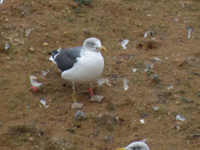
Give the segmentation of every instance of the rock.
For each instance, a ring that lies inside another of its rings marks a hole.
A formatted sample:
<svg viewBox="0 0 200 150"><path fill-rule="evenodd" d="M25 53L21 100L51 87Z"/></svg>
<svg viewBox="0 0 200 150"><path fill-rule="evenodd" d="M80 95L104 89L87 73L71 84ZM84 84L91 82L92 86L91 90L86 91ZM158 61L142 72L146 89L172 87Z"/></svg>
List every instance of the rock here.
<svg viewBox="0 0 200 150"><path fill-rule="evenodd" d="M31 28L27 29L25 31L25 37L28 37L31 33L33 29Z"/></svg>
<svg viewBox="0 0 200 150"><path fill-rule="evenodd" d="M86 117L85 113L79 110L75 113L75 117L74 115L75 119L76 120L77 120L81 121L86 119Z"/></svg>
<svg viewBox="0 0 200 150"><path fill-rule="evenodd" d="M90 101L95 102L101 103L104 98L104 96L100 95L93 95L90 100Z"/></svg>
<svg viewBox="0 0 200 150"><path fill-rule="evenodd" d="M153 106L152 109L157 112L159 109L159 107L157 106Z"/></svg>
<svg viewBox="0 0 200 150"><path fill-rule="evenodd" d="M80 109L84 106L83 105L82 103L74 102L71 107L73 109Z"/></svg>
<svg viewBox="0 0 200 150"><path fill-rule="evenodd" d="M34 52L36 50L32 47L30 47L29 50L30 52Z"/></svg>
<svg viewBox="0 0 200 150"><path fill-rule="evenodd" d="M155 74L152 75L152 79L155 83L159 83L160 81L159 75Z"/></svg>
<svg viewBox="0 0 200 150"><path fill-rule="evenodd" d="M49 45L46 41L45 43L44 41L43 46L48 46Z"/></svg>
<svg viewBox="0 0 200 150"><path fill-rule="evenodd" d="M113 137L109 135L105 135L107 136L104 136L104 141L108 143L111 143L113 141Z"/></svg>

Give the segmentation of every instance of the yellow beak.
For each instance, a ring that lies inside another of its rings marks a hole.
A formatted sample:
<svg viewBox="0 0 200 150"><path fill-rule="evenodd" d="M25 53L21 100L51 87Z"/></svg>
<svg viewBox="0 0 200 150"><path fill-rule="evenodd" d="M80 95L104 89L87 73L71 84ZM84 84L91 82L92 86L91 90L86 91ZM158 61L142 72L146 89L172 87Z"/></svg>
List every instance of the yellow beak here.
<svg viewBox="0 0 200 150"><path fill-rule="evenodd" d="M100 50L104 52L107 52L107 49L103 46L101 46Z"/></svg>

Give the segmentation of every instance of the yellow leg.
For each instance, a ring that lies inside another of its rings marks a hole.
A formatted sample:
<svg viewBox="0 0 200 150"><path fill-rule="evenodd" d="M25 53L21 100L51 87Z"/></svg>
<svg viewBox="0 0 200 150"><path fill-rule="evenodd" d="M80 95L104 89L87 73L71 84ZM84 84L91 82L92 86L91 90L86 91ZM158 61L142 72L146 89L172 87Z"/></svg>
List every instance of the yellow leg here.
<svg viewBox="0 0 200 150"><path fill-rule="evenodd" d="M73 93L72 94L72 98L73 102L77 102L76 96L76 92L75 83L73 80L72 85Z"/></svg>

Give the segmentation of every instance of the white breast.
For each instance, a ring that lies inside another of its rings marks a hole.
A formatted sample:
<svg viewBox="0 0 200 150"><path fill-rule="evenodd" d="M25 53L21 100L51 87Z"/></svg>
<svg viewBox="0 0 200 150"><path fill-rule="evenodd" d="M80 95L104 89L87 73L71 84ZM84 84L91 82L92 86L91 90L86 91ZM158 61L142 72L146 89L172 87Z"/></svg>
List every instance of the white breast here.
<svg viewBox="0 0 200 150"><path fill-rule="evenodd" d="M104 67L104 59L100 52L99 53L95 52L86 52L88 53L84 53L78 60L71 69L67 70L62 73L62 78L66 80L77 81L87 81L96 80L102 74Z"/></svg>

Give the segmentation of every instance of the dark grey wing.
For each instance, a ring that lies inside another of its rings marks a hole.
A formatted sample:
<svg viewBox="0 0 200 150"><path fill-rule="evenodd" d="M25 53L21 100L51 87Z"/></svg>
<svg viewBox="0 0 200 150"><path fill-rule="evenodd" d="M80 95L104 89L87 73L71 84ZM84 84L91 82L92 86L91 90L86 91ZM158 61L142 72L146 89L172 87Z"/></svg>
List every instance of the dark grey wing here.
<svg viewBox="0 0 200 150"><path fill-rule="evenodd" d="M74 63L78 62L77 61L77 57L80 57L80 54L82 47L72 47L74 48L65 49L61 49L58 54L55 58L56 59L54 59L58 67L61 71L64 71L69 69L73 67Z"/></svg>

